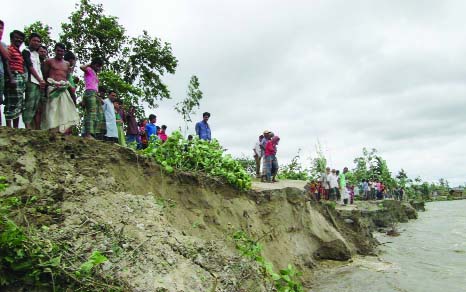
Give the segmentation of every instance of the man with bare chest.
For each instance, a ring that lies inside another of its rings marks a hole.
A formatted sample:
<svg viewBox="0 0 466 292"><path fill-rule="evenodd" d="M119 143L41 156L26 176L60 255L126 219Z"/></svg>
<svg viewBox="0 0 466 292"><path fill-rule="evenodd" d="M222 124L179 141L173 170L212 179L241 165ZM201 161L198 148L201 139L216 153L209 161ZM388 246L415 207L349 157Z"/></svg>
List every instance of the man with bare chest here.
<svg viewBox="0 0 466 292"><path fill-rule="evenodd" d="M69 63L63 59L65 52L65 46L60 43L56 43L54 51L56 57L47 59L44 64L44 76L47 82L47 98L44 111L42 118L41 128L56 131L63 133L67 132L70 127L77 124L79 120L79 117L74 103L69 93L68 89L71 85L68 80L68 76L71 72Z"/></svg>

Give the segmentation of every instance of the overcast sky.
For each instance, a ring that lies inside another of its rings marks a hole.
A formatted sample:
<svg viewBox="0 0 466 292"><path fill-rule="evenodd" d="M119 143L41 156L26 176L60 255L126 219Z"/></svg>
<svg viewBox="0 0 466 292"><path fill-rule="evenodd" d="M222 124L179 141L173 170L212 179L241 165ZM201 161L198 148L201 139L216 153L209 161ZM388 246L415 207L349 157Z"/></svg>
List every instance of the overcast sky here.
<svg viewBox="0 0 466 292"><path fill-rule="evenodd" d="M363 147L376 148L385 159L393 174L403 167L411 178L421 176L424 180L435 181L444 176L453 185L466 183L466 40L464 32L466 1L403 1L399 0L381 1L281 1L155 0L111 1L101 1L107 14L116 15L129 34L135 36L146 30L151 34L171 43L179 64L176 74L165 78L173 95L173 101L161 103L159 108L152 111L158 116L159 124L167 124L169 132L182 125L181 118L173 110L173 104L185 97L190 76L194 74L199 77L204 97L195 120L200 120L202 111L210 111L212 134L235 156L250 155L257 136L265 129L270 129L281 137L278 153L279 162L286 163L301 147L303 159L316 155L315 146L319 141L332 168L354 167L353 159L361 154ZM11 29L21 29L27 24L39 20L52 26L54 35L74 8L74 1L12 1L2 5L0 18L6 23L4 41Z"/></svg>

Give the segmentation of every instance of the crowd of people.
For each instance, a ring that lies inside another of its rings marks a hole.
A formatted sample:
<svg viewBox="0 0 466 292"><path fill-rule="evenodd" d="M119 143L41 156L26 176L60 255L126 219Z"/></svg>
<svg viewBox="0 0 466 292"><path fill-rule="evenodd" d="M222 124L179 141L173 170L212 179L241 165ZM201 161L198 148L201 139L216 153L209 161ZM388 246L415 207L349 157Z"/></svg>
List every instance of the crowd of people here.
<svg viewBox="0 0 466 292"><path fill-rule="evenodd" d="M78 103L77 90L77 85L79 78L73 75L77 60L77 56L72 52L67 50L64 44L56 43L54 47L54 57L48 58L48 48L42 45L42 40L40 34L32 33L26 37L24 33L18 30L13 30L10 34L10 45L6 45L2 40L4 26L4 22L0 20L0 105L4 103L4 115L7 127L19 128L20 116L26 128L36 130L48 130L63 133L69 135L74 127L82 121L77 109L81 107L83 112L82 123L82 137L118 143L124 146L133 142L139 150L147 147L149 141L153 139L160 139L163 144L168 138L166 125L156 126L157 118L155 114L150 114L148 119L136 120L136 107L132 105L124 106L116 91L112 89L107 89L99 83L99 73L105 64L101 58L93 58L91 63L80 66L82 71L85 89L82 98ZM201 139L211 141L211 131L209 123L210 113L205 112L201 121L195 125L196 135ZM21 49L26 40L26 48ZM0 126L2 120L0 112Z"/></svg>
<svg viewBox="0 0 466 292"><path fill-rule="evenodd" d="M79 103L76 95L79 78L73 76L77 58L73 52L67 51L65 45L61 43L54 44L54 57L48 58L48 50L41 42L41 35L32 32L27 38L27 46L21 51L26 36L23 32L15 30L10 33L10 46L1 41L5 24L0 19L0 104L4 103L4 114L7 127L19 128L19 118L22 117L25 127L29 129L43 129L70 134L72 127L80 123L77 107L81 107L83 111L82 136L91 139L107 141L125 146L131 143L139 149L144 149L152 139L159 139L163 144L168 138L166 125L158 126L156 114L150 114L148 119L136 120L136 106L129 105L126 110L114 89L107 90L99 84L99 73L104 65L103 59L95 58L90 63L81 66L85 88L82 99ZM317 200L330 200L349 204L353 203L355 195L359 195L366 200L382 199L390 195L383 183L376 181L363 181L357 186L350 185L346 180L347 166L341 171L328 168L319 180L309 183L309 190ZM276 177L278 171L277 148L280 138L269 130L265 130L256 143L253 150L256 164L256 176L263 182L277 182ZM197 138L211 141L211 129L209 124L210 112L203 112L202 120L196 123L195 128ZM395 198L402 200L403 189L394 191ZM193 139L190 134L187 139Z"/></svg>
<svg viewBox="0 0 466 292"><path fill-rule="evenodd" d="M280 140L280 138L273 133L273 132L269 130L265 130L262 135L259 136L259 139L256 143L253 149L254 153L254 157L256 164L256 177L261 179L262 182L268 182L270 183L277 182L276 177L278 170L278 163L276 155L277 151L277 146ZM261 169L261 163L262 165L262 172Z"/></svg>
<svg viewBox="0 0 466 292"><path fill-rule="evenodd" d="M380 200L386 198L393 198L399 200L403 199L404 190L401 188L394 190L388 190L384 184L377 180L372 181L364 180L357 185L352 185L347 179L348 168L346 167L341 171L327 167L325 173L320 174L319 179L313 180L307 185L307 189L316 201L325 200L334 201L343 204L353 204L355 196L359 196L362 200ZM253 156L255 161L256 177L261 179L262 182L277 182L276 177L278 171L277 150L277 146L280 138L269 130L265 130L256 143L253 149Z"/></svg>

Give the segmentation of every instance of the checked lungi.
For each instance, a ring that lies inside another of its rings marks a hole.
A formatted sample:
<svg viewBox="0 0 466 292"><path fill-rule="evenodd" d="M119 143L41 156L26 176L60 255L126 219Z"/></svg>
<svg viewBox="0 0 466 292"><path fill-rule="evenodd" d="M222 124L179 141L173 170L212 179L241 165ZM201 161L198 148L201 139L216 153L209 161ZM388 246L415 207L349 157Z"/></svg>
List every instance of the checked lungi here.
<svg viewBox="0 0 466 292"><path fill-rule="evenodd" d="M39 104L43 95L39 85L32 82L27 82L26 84L26 88L24 104L22 116L24 124L25 123L31 123L33 120L38 109Z"/></svg>
<svg viewBox="0 0 466 292"><path fill-rule="evenodd" d="M4 111L4 115L6 120L13 120L19 118L22 112L23 108L25 87L25 75L21 73L17 72L13 72L13 78L16 83L16 87L7 86L5 92L5 96L4 105L5 103Z"/></svg>
<svg viewBox="0 0 466 292"><path fill-rule="evenodd" d="M89 134L95 136L98 125L97 106L98 106L97 99L97 92L94 90L85 90L83 100L85 109L84 110L84 133L88 135Z"/></svg>

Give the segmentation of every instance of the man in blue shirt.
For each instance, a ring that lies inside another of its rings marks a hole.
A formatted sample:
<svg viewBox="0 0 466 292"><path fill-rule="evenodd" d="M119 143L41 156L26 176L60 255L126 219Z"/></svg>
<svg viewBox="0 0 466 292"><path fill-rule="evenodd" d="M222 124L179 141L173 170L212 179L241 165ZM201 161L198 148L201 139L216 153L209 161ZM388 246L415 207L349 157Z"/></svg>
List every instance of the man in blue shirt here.
<svg viewBox="0 0 466 292"><path fill-rule="evenodd" d="M145 127L145 131L147 136L147 139L150 143L151 139L157 139L157 127L155 123L156 123L156 115L152 114L150 114L149 119L149 123L147 123Z"/></svg>
<svg viewBox="0 0 466 292"><path fill-rule="evenodd" d="M211 141L211 131L208 121L210 117L210 113L208 112L204 112L203 115L203 120L197 123L196 122L195 128L196 134L200 139L204 140Z"/></svg>

